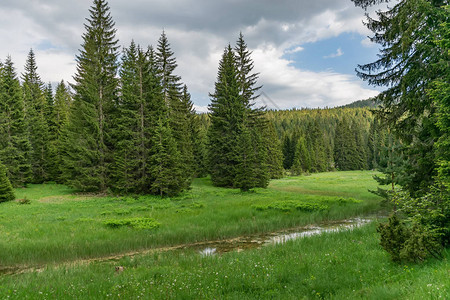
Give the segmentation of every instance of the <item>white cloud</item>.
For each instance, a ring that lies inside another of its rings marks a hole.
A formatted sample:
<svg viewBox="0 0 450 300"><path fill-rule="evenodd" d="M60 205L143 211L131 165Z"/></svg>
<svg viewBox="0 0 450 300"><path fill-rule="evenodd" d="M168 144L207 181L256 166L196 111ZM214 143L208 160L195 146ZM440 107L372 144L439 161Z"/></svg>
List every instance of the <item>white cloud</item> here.
<svg viewBox="0 0 450 300"><path fill-rule="evenodd" d="M116 23L117 33L121 45L128 46L133 39L144 47L151 43L155 46L162 30L166 31L179 65L176 71L187 85L197 106L206 108L209 92L213 92L219 61L224 48L229 42L233 45L241 30L250 48L254 50L255 67L260 73L260 83L264 85L264 91L284 108L307 106L333 106L371 96L376 92L361 87L361 83L353 76L327 72L315 72L297 69L290 65L290 61L282 58L284 54L293 54L303 50L303 44L338 36L345 32L351 32L365 36L369 33L362 23L364 11L355 7L350 0L315 0L285 0L282 5L274 0L222 1L198 0L176 0L172 1L154 0L150 6L146 0L127 1L123 0L110 0L111 14ZM0 11L0 60L11 54L19 73L23 72L26 56L31 47L35 50L39 73L45 82L71 81L75 70L75 57L82 42L83 25L93 0L66 1L54 0L2 0ZM46 49L45 44L53 45Z"/></svg>
<svg viewBox="0 0 450 300"><path fill-rule="evenodd" d="M300 46L298 46L292 49L288 49L283 52L286 54L292 54L300 52L304 50L304 48Z"/></svg>
<svg viewBox="0 0 450 300"><path fill-rule="evenodd" d="M324 59L333 58L339 57L343 55L344 55L344 53L341 48L338 48L336 52L329 55L323 57Z"/></svg>
<svg viewBox="0 0 450 300"><path fill-rule="evenodd" d="M285 109L295 107L299 108L304 107L316 107L337 106L349 103L356 100L369 98L378 94L379 92L362 87L361 82L351 76L328 71L322 72L313 72L305 70L300 70L290 65L290 61L283 58L283 51L271 46L255 50L253 54L255 62L256 71L260 72L260 83L264 84L262 91L263 91L276 103L279 108ZM269 103L259 103L262 104L267 104L269 108L275 108Z"/></svg>

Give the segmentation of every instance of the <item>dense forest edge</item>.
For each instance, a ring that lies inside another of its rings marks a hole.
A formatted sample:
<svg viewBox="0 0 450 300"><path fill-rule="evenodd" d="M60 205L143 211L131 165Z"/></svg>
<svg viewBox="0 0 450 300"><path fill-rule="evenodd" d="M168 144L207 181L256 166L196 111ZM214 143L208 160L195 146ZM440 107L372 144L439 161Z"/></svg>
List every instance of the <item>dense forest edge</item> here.
<svg viewBox="0 0 450 300"><path fill-rule="evenodd" d="M117 229L120 238L128 239L130 248L155 246L152 241L136 242L143 230L162 232L158 243L165 245L162 240L183 243L183 237L190 240L228 237L245 232L232 226L215 227L209 214L211 224L202 223L208 231L185 232L207 204L193 200L193 195L200 190L215 201L226 194L230 203L243 199L232 211L224 208L218 219L228 217L239 225L240 214L258 224L248 230L265 230L346 215L372 212L383 207L390 214L386 221L355 233L370 245L380 245L394 263L438 264L447 261L450 238L450 51L449 6L446 0L402 0L386 10L376 12L377 19L367 16L367 26L374 34L371 40L382 45L378 61L356 67L357 75L371 85L385 88L377 97L334 108L269 110L253 105L262 91L244 35L239 32L235 43L225 46L219 63L215 85L211 87L209 113L197 115L188 87L177 73L177 63L166 33L162 32L155 46L142 46L132 42L121 50L107 0L93 0L86 23L80 52L76 55L77 70L72 83L60 82L55 88L42 82L33 50L29 51L24 73L19 75L10 56L0 63L0 205L10 211L17 202L26 212L33 213L26 192L38 186L64 191L70 197L84 197L106 209L93 216L71 220L88 232L102 225L100 232L106 236L111 228ZM289 186L287 200L276 201L278 185L283 185L283 179L290 178L295 182L324 178L326 171L343 177L362 171L361 176L373 176L373 184L363 188L366 202L336 194L321 198L325 192L312 189L314 197L289 199L298 188ZM163 216L181 222L180 228L173 228L174 236L154 218L143 216L160 204ZM365 9L386 0L351 0L355 5ZM278 283L289 274L281 272L273 290L282 290ZM325 295L349 295L349 291L335 290ZM119 252L123 250L111 243L105 251ZM54 250L40 244L37 248L45 254ZM76 252L61 255L61 260L77 257ZM132 208L111 208L123 202L131 204ZM340 233L345 245L351 243L344 233ZM79 242L76 247L90 249L90 245ZM67 199L58 194L57 200L64 204ZM267 250L269 255L283 250ZM133 218L125 216L134 213L140 216ZM379 259L381 251L371 257ZM190 213L186 219L177 216Z"/></svg>

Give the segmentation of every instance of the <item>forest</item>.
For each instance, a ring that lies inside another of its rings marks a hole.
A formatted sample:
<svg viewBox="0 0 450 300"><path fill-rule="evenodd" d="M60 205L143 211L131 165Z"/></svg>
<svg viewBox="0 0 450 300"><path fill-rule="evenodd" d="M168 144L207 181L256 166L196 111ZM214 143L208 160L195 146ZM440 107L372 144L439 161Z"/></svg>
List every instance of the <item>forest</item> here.
<svg viewBox="0 0 450 300"><path fill-rule="evenodd" d="M449 8L446 0L401 0L386 11L377 11L377 19L367 16L366 26L375 35L370 39L382 46L377 62L357 66L358 77L372 85L386 88L377 97L338 107L273 110L254 106L262 90L250 50L242 33L237 34L235 43L226 45L219 62L215 84L211 89L208 113L196 113L189 89L177 72L177 60L165 31L160 34L157 45L120 45L109 6L106 0L93 0L76 60L77 68L71 84L62 80L56 87L42 81L33 48L29 51L23 73L19 75L11 55L0 61L0 235L4 241L0 243L0 295L18 298L37 297L38 289L27 283L39 281L48 298L89 297L102 298L140 295L144 280L153 293L142 293L143 298L253 298L294 297L299 293L306 298L411 298L411 289L419 289L418 298L431 297L427 280L440 287L431 294L437 298L449 296L448 287L444 287L450 237L450 75ZM324 233L299 241L239 253L244 246L217 255L202 257L192 250L196 244L216 250L220 243L240 237L250 237L319 224L323 227L357 217L368 218L370 224L335 233ZM336 268L326 272L360 273L358 280L346 282L339 276L327 280L323 269L332 268L319 257L309 260L305 255L329 255L334 243L340 247L326 260ZM95 278L95 284L79 291L68 291L65 282L55 289L47 283L60 276L62 272L68 272L75 285L82 286L85 278ZM366 9L385 0L351 0L355 5ZM362 262L364 252L369 258L356 271L350 248ZM112 264L117 264L115 277L101 275ZM296 261L298 251L305 251L304 266ZM201 287L189 276L190 272L198 276ZM384 269L392 273L392 277L383 278ZM67 262L87 262L70 267ZM192 267L205 264L206 271ZM239 271L233 275L233 263ZM266 265L261 275L257 269Z"/></svg>

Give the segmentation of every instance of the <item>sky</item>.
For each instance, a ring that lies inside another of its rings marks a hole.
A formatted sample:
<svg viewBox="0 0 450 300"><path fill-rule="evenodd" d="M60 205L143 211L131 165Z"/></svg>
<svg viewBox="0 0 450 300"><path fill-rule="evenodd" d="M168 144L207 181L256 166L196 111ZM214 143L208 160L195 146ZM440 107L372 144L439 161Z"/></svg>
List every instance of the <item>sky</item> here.
<svg viewBox="0 0 450 300"><path fill-rule="evenodd" d="M227 0L223 1L201 0L109 0L111 16L115 22L120 46L128 47L132 40L144 47L156 44L164 29L179 65L175 72L188 87L197 111L205 112L210 101L209 94L213 92L219 61L225 47L229 44L234 45L241 31L251 51L255 66L254 71L259 73L258 84L262 85L262 95L256 104L279 109L329 107L338 106L376 96L380 89L368 85L356 76L355 69L357 65L375 61L380 47L366 38L372 34L363 24L365 11L357 7L349 0ZM92 0L0 0L0 60L4 61L10 54L19 74L23 73L23 67L30 48L35 52L39 75L44 82L50 82L54 85L61 80L72 83L76 68L75 57L79 51Z"/></svg>

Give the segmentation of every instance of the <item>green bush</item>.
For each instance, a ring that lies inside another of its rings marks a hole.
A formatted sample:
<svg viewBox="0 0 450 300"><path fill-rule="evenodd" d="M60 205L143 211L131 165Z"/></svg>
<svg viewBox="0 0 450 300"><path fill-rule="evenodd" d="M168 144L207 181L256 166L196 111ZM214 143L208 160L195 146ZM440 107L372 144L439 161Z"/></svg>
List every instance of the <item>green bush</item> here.
<svg viewBox="0 0 450 300"><path fill-rule="evenodd" d="M396 213L394 213L385 224L379 224L377 231L380 235L380 245L390 254L391 258L394 262L408 261L415 262L420 262L431 256L437 258L441 257L442 246L440 242L440 235L438 231L427 226L425 226L414 221L410 224L405 223L404 221L399 219Z"/></svg>
<svg viewBox="0 0 450 300"><path fill-rule="evenodd" d="M22 198L24 199L19 199L18 198L17 203L22 205L27 204L31 204L30 198L29 200L27 197Z"/></svg>
<svg viewBox="0 0 450 300"><path fill-rule="evenodd" d="M122 219L113 219L105 220L104 223L107 226L112 228L116 228L124 226L128 226L131 227L135 229L155 229L159 227L160 225L161 224L152 218L138 217L134 218Z"/></svg>
<svg viewBox="0 0 450 300"><path fill-rule="evenodd" d="M292 201L278 201L273 203L265 205L253 205L253 209L254 208L259 211L270 210L278 210L284 212L289 212L295 210L308 212L317 211L327 210L328 206L312 203L307 203Z"/></svg>

